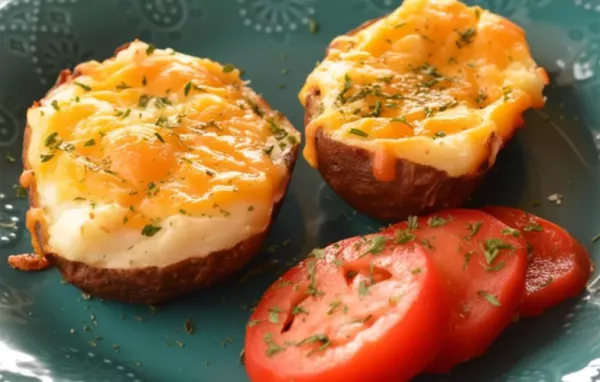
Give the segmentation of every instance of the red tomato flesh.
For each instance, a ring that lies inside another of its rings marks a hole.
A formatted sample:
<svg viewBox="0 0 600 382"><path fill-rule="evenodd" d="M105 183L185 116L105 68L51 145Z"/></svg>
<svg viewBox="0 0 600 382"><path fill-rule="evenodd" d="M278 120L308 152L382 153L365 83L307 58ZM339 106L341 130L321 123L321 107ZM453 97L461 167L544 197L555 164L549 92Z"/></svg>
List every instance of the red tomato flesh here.
<svg viewBox="0 0 600 382"><path fill-rule="evenodd" d="M590 277L592 266L589 255L585 248L565 230L551 222L517 209L505 207L486 207L485 211L516 230L513 234L522 236L529 245L529 264L526 277L526 291L520 311L521 316L533 316L541 314L544 310L572 297L579 295L585 288L586 283Z"/></svg>
<svg viewBox="0 0 600 382"><path fill-rule="evenodd" d="M527 263L525 241L521 238L505 235L501 232L509 227L491 216L480 211L457 209L410 220L393 226L385 232L395 232L397 240L409 243L415 241L423 244L444 280L451 306L451 312L448 338L433 363L427 368L428 372L440 373L448 371L457 364L482 354L511 322L517 311L525 289L525 278Z"/></svg>
<svg viewBox="0 0 600 382"><path fill-rule="evenodd" d="M392 235L376 234L344 240L321 250L316 250L305 260L289 271L267 290L251 317L247 329L245 343L245 366L251 380L263 382L288 381L300 382L313 381L325 382L406 381L415 376L432 361L446 337L449 312L442 281L421 245L396 245Z"/></svg>

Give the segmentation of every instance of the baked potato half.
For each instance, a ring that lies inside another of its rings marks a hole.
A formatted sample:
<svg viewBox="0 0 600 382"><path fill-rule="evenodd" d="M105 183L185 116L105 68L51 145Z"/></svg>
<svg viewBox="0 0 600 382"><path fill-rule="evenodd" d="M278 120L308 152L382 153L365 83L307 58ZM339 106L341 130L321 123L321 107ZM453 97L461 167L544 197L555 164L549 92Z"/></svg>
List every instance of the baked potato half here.
<svg viewBox="0 0 600 382"><path fill-rule="evenodd" d="M543 107L545 101L542 92L548 81L546 73L532 60L523 30L508 20L477 7L469 7L455 0L406 0L399 8L384 18L371 21L343 36L335 38L330 45L325 58L308 77L298 97L305 108L306 144L304 158L320 172L324 180L347 202L362 213L382 219L399 220L445 208L460 206L470 197L494 163L498 152L523 122L521 115L526 109Z"/></svg>
<svg viewBox="0 0 600 382"><path fill-rule="evenodd" d="M29 189L30 205L26 220L35 252L44 256L62 272L64 279L91 295L133 303L157 303L183 293L205 287L241 268L258 252L286 192L297 155L300 135L283 115L271 109L264 99L247 87L234 67L154 47L138 40L119 49L115 56L103 62L83 62L72 72L63 70L54 88L28 110L24 144L22 185Z"/></svg>

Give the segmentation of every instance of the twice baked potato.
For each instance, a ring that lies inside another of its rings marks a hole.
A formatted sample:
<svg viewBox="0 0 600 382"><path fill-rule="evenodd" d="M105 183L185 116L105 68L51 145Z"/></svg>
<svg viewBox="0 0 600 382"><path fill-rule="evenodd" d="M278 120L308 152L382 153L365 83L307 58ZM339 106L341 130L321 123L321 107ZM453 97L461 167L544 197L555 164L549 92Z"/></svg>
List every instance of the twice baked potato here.
<svg viewBox="0 0 600 382"><path fill-rule="evenodd" d="M297 155L300 135L283 115L271 109L262 98L246 86L236 68L135 41L120 49L114 57L102 62L93 61L79 64L73 73L63 70L54 88L28 110L24 144L22 185L29 189L31 207L27 215L27 226L31 233L35 252L46 256L62 273L66 280L92 295L135 303L156 303L182 293L204 287L230 274L244 265L257 253L286 191Z"/></svg>
<svg viewBox="0 0 600 382"><path fill-rule="evenodd" d="M335 38L329 46L326 57L309 76L298 97L305 108L306 142L304 156L310 165L318 169L324 179L342 198L359 211L378 218L398 220L432 211L461 205L468 199L495 161L498 152L522 123L521 115L526 109L543 107L545 100L541 92L548 81L546 73L532 60L523 30L508 20L477 7L469 7L455 0L405 0L401 6L386 17L369 22L345 35Z"/></svg>

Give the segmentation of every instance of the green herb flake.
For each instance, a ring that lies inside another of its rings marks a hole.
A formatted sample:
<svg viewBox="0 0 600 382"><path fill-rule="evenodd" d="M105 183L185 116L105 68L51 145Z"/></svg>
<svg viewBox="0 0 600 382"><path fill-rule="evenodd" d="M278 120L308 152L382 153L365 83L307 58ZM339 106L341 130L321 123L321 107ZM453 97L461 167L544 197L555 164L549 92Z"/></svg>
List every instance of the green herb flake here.
<svg viewBox="0 0 600 382"><path fill-rule="evenodd" d="M273 339L272 337L273 337L272 333L267 333L263 336L263 340L267 346L267 349L265 353L267 357L271 357L287 349L283 346L278 345Z"/></svg>
<svg viewBox="0 0 600 382"><path fill-rule="evenodd" d="M56 132L54 132L52 133L46 137L45 142L45 146L48 147L52 147L56 146L57 142L58 142L57 137L58 139L58 133Z"/></svg>
<svg viewBox="0 0 600 382"><path fill-rule="evenodd" d="M320 295L325 294L317 288L316 267L316 261L317 260L313 259L308 263L308 273L310 282L308 287L307 290L307 294L308 294L314 297Z"/></svg>
<svg viewBox="0 0 600 382"><path fill-rule="evenodd" d="M413 275L417 275L422 273L422 268L416 268L411 271L411 272Z"/></svg>
<svg viewBox="0 0 600 382"><path fill-rule="evenodd" d="M184 95L187 97L189 93L192 88L192 84L190 80L189 82L187 82L184 88Z"/></svg>
<svg viewBox="0 0 600 382"><path fill-rule="evenodd" d="M309 314L305 309L298 305L297 305L295 306L294 306L291 313L293 314L291 315L308 314Z"/></svg>
<svg viewBox="0 0 600 382"><path fill-rule="evenodd" d="M152 44L148 44L148 48L147 46L146 52L147 56L149 56L153 54L153 53L156 49L154 45Z"/></svg>
<svg viewBox="0 0 600 382"><path fill-rule="evenodd" d="M594 243L595 243L600 240L600 233L596 234L593 238L592 236L591 242Z"/></svg>
<svg viewBox="0 0 600 382"><path fill-rule="evenodd" d="M42 154L41 156L40 154L41 163L44 163L50 161L54 156L54 154Z"/></svg>
<svg viewBox="0 0 600 382"><path fill-rule="evenodd" d="M91 87L85 84L75 81L74 80L74 84L80 87L85 91L90 91L91 89Z"/></svg>
<svg viewBox="0 0 600 382"><path fill-rule="evenodd" d="M16 158L11 154L10 153L6 153L5 155L5 159L7 163L12 164L14 164L16 162Z"/></svg>
<svg viewBox="0 0 600 382"><path fill-rule="evenodd" d="M154 135L160 142L165 143L165 141L161 135L157 132L158 133L154 133Z"/></svg>
<svg viewBox="0 0 600 382"><path fill-rule="evenodd" d="M142 86L146 86L147 84L147 79L145 73L142 78Z"/></svg>
<svg viewBox="0 0 600 382"><path fill-rule="evenodd" d="M249 327L253 327L257 325L261 322L262 322L262 320L252 319L248 322L247 326Z"/></svg>
<svg viewBox="0 0 600 382"><path fill-rule="evenodd" d="M223 65L223 72L225 73L229 73L235 70L237 68L231 64L227 64Z"/></svg>
<svg viewBox="0 0 600 382"><path fill-rule="evenodd" d="M484 222L480 221L475 221L477 222L467 223L466 228L470 231L468 235L464 236L467 240L471 240L480 230Z"/></svg>
<svg viewBox="0 0 600 382"><path fill-rule="evenodd" d="M532 221L522 229L525 231L528 232L543 232L543 227L538 223L534 221Z"/></svg>
<svg viewBox="0 0 600 382"><path fill-rule="evenodd" d="M463 265L462 267L463 271L467 270L469 264L472 257L475 253L474 251L468 251L468 252L464 254L464 258Z"/></svg>
<svg viewBox="0 0 600 382"><path fill-rule="evenodd" d="M368 133L367 133L362 130L356 128L352 128L349 130L349 134L358 135L356 136L364 137L368 137Z"/></svg>
<svg viewBox="0 0 600 382"><path fill-rule="evenodd" d="M509 243L497 238L492 238L485 240L484 245L484 256L488 265L492 264L499 254L501 250L505 249L509 250L513 250L516 248Z"/></svg>
<svg viewBox="0 0 600 382"><path fill-rule="evenodd" d="M466 45L472 43L476 36L477 31L473 28L469 28L464 31L460 32L460 31L457 32L459 36L459 39L455 42L457 46L459 49Z"/></svg>
<svg viewBox="0 0 600 382"><path fill-rule="evenodd" d="M485 271L490 272L496 272L504 268L505 266L505 261L503 260L497 264L492 266L488 266L484 267Z"/></svg>
<svg viewBox="0 0 600 382"><path fill-rule="evenodd" d="M503 235L517 237L517 238L521 236L521 232L519 230L509 227L502 229L501 232Z"/></svg>
<svg viewBox="0 0 600 382"><path fill-rule="evenodd" d="M139 97L138 106L142 108L145 108L153 97L149 95L145 95L145 94Z"/></svg>
<svg viewBox="0 0 600 382"><path fill-rule="evenodd" d="M447 224L448 220L443 218L440 216L431 216L427 221L427 225L431 227L439 227L444 225Z"/></svg>
<svg viewBox="0 0 600 382"><path fill-rule="evenodd" d="M310 33L314 34L318 33L320 29L320 25L314 19L310 19L308 25Z"/></svg>
<svg viewBox="0 0 600 382"><path fill-rule="evenodd" d="M142 232L141 232L143 236L151 237L153 236L162 229L162 227L151 224L148 224L143 227Z"/></svg>
<svg viewBox="0 0 600 382"><path fill-rule="evenodd" d="M408 123L405 116L400 116L402 117L396 117L391 119L391 122L397 122L402 123L410 127L414 127L409 123Z"/></svg>
<svg viewBox="0 0 600 382"><path fill-rule="evenodd" d="M486 291L478 291L477 294L478 296L483 298L489 302L492 305L496 307L500 307L502 305L501 304L496 296Z"/></svg>
<svg viewBox="0 0 600 382"><path fill-rule="evenodd" d="M329 304L329 309L327 312L328 315L330 315L334 314L338 307L339 307L342 305L342 301L340 300L335 300Z"/></svg>
<svg viewBox="0 0 600 382"><path fill-rule="evenodd" d="M366 254L377 254L384 250L386 246L387 242L387 239L383 236L374 236L370 241L371 247L367 250Z"/></svg>
<svg viewBox="0 0 600 382"><path fill-rule="evenodd" d="M416 216L410 216L407 218L408 228L410 230L414 230L419 228L418 223L418 217Z"/></svg>
<svg viewBox="0 0 600 382"><path fill-rule="evenodd" d="M84 143L85 148L86 147L90 147L95 145L96 144L95 139L90 139Z"/></svg>
<svg viewBox="0 0 600 382"><path fill-rule="evenodd" d="M191 335L194 334L195 330L195 325L193 321L189 318L186 318L185 322L184 320L184 328L187 335Z"/></svg>
<svg viewBox="0 0 600 382"><path fill-rule="evenodd" d="M363 280L362 279L359 283L359 295L362 297L369 295L369 285Z"/></svg>
<svg viewBox="0 0 600 382"><path fill-rule="evenodd" d="M396 237L395 242L398 244L406 244L416 239L416 236L413 234L407 229L403 230L400 230L396 231Z"/></svg>
<svg viewBox="0 0 600 382"><path fill-rule="evenodd" d="M127 89L132 87L130 86L123 81L121 81L116 87L116 89L121 90Z"/></svg>
<svg viewBox="0 0 600 382"><path fill-rule="evenodd" d="M51 105L56 111L60 111L60 106L58 104L57 100L53 100L51 103Z"/></svg>
<svg viewBox="0 0 600 382"><path fill-rule="evenodd" d="M311 251L308 256L311 257L313 257L317 259L324 259L325 255L325 253L324 249L316 248Z"/></svg>
<svg viewBox="0 0 600 382"><path fill-rule="evenodd" d="M433 139L442 138L447 136L447 134L443 131L439 131L437 132L433 135Z"/></svg>

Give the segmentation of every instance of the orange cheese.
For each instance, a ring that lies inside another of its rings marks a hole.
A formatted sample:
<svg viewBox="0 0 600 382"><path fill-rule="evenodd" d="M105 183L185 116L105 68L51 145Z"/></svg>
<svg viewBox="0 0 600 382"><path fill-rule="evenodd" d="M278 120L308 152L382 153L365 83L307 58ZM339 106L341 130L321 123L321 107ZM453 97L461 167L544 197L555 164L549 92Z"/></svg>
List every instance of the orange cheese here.
<svg viewBox="0 0 600 382"><path fill-rule="evenodd" d="M76 68L74 77L51 91L39 106L32 107L28 113L28 121L32 129L32 141L27 155L39 181L57 183L59 199L63 201L84 200L92 204L108 202L116 203L129 211L119 224L139 227L151 221L178 214L197 216L222 216L228 213L227 208L241 198L246 202L270 203L287 169L282 157L284 152L299 142L300 137L285 118L269 108L256 93L245 86L238 69L167 50L154 49L136 40L114 58L101 62L94 61L81 64Z"/></svg>
<svg viewBox="0 0 600 382"><path fill-rule="evenodd" d="M472 140L465 136L480 127L487 133L476 133L484 138L482 145L491 134L507 140L515 128L512 124L527 108L544 106L543 88L548 82L547 73L532 60L523 29L511 22L479 7L469 7L457 0L406 0L399 8L351 36L340 36L331 43L327 56L310 75L299 95L300 101L306 106L310 95L320 94L310 102L320 102L313 110L322 110L320 114L314 115L306 127L307 140L303 155L312 166L318 165L313 130L322 129L335 139L379 153L379 148L385 146L391 155L441 169L458 176L476 169L482 152L460 152L461 141ZM416 146L404 142L416 138L423 144ZM421 146L422 152L410 151ZM455 156L458 161L447 161Z"/></svg>

